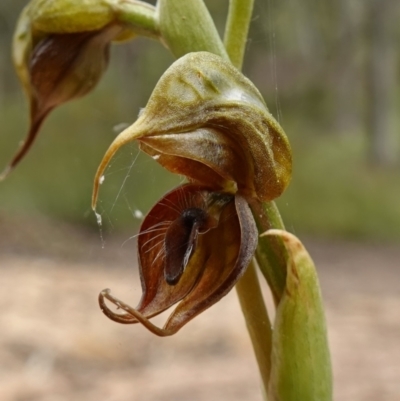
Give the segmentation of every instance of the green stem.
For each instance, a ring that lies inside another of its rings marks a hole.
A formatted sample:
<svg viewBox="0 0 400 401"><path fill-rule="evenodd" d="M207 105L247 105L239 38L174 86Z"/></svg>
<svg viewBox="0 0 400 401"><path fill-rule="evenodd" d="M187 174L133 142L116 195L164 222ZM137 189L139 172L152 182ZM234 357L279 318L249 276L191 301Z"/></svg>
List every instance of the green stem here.
<svg viewBox="0 0 400 401"><path fill-rule="evenodd" d="M191 52L205 51L216 54L227 60L229 59L224 46L210 14L203 0L159 0L157 4L157 11L160 30L163 42L177 58Z"/></svg>
<svg viewBox="0 0 400 401"><path fill-rule="evenodd" d="M259 368L265 392L267 391L271 368L272 332L271 325L267 310L265 305L257 275L254 261L252 261L242 278L236 285L237 292L242 311L244 316Z"/></svg>
<svg viewBox="0 0 400 401"><path fill-rule="evenodd" d="M141 1L133 0L120 0L113 5L114 9L118 17L118 20L129 24L133 27L134 32L140 35L156 39L161 39L156 16L156 8L149 4Z"/></svg>
<svg viewBox="0 0 400 401"><path fill-rule="evenodd" d="M228 16L225 30L224 43L226 49L232 63L234 65L239 69L241 69L243 61L245 49L252 12L253 10L254 0L230 0Z"/></svg>
<svg viewBox="0 0 400 401"><path fill-rule="evenodd" d="M265 395L267 391L271 368L272 332L270 320L268 314L263 298L255 268L254 261L249 266L245 274L242 278L236 285L236 289L253 347L259 368L264 388ZM225 32L224 43L228 54L233 64L240 70L242 65L250 22L253 8L254 0L230 0L230 4L228 18Z"/></svg>
<svg viewBox="0 0 400 401"><path fill-rule="evenodd" d="M220 39L203 0L158 0L157 10L161 35L163 40L175 56L179 57L189 52L205 50L225 58L230 57L233 64L240 69L242 64L254 0L231 0L224 42L227 49L227 53ZM246 323L259 367L265 391L267 391L271 367L272 330L270 320L263 299L257 275L252 262L243 278L237 283L236 288ZM266 219L272 221L274 216L272 211L264 210L267 214Z"/></svg>
<svg viewBox="0 0 400 401"><path fill-rule="evenodd" d="M286 285L286 277L287 271L286 267L287 261L287 251L280 237L276 236L264 236L259 238L259 241L256 252L256 259L262 273L267 281L273 295L275 306L279 303ZM285 228L278 209L275 202L267 202L261 203L258 201L252 201L250 205L259 233L263 233L271 229L279 229L284 230Z"/></svg>

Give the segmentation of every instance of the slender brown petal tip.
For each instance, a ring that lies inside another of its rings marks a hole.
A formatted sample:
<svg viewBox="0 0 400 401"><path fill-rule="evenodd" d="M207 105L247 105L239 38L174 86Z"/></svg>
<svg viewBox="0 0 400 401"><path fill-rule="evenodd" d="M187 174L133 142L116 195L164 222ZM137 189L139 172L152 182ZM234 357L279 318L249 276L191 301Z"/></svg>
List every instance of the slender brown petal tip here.
<svg viewBox="0 0 400 401"><path fill-rule="evenodd" d="M118 301L111 297L110 293L111 289L104 289L99 295L98 299L100 308L105 315L110 319L116 322L123 324L130 324L138 322L129 313L123 314L116 313L109 308L106 303L104 299L109 299L117 308L121 308L119 301Z"/></svg>
<svg viewBox="0 0 400 401"><path fill-rule="evenodd" d="M2 172L0 175L0 181L1 181L5 180L12 170L13 169L9 166L7 166Z"/></svg>
<svg viewBox="0 0 400 401"><path fill-rule="evenodd" d="M92 195L92 201L91 205L93 211L96 211L96 206L98 198L99 188L105 171L108 165L112 158L119 149L127 143L133 140L137 136L141 135L140 130L136 133L132 133L132 130L128 130L126 129L118 135L108 148L95 174L93 190Z"/></svg>
<svg viewBox="0 0 400 401"><path fill-rule="evenodd" d="M99 296L99 302L102 310L104 314L112 320L121 323L126 324L139 322L150 331L154 334L162 337L169 336L175 333L171 330L163 329L156 326L147 319L144 315L134 308L125 303L117 298L111 295L110 290L106 289L101 292ZM127 317L125 321L125 315L120 315L115 313L111 311L105 303L104 298L108 299L112 303L119 308L127 312ZM135 321L129 321L129 319L135 319Z"/></svg>
<svg viewBox="0 0 400 401"><path fill-rule="evenodd" d="M5 168L0 176L0 181L5 179L19 163L25 156L30 149L36 138L42 124L44 120L50 111L51 110L47 110L49 111L39 116L33 116L33 120L30 126L27 137L22 143L19 149L7 167Z"/></svg>

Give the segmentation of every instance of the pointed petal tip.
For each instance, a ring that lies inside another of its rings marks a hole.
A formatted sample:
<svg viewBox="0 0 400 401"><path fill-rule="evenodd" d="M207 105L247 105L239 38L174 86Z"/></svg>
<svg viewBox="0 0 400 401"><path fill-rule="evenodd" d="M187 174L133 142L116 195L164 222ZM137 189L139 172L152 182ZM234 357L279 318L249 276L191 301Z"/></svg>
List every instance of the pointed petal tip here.
<svg viewBox="0 0 400 401"><path fill-rule="evenodd" d="M27 136L21 141L19 147L13 156L7 167L3 171L0 175L0 182L6 179L7 177L16 166L23 160L30 150L40 130L40 128L44 120L51 110L51 109L44 111L33 111L31 117L31 122Z"/></svg>
<svg viewBox="0 0 400 401"><path fill-rule="evenodd" d="M0 174L0 182L4 181L8 176L11 173L12 169L12 168L9 164Z"/></svg>
<svg viewBox="0 0 400 401"><path fill-rule="evenodd" d="M110 289L106 289L102 291L101 291L98 297L98 300L100 308L104 315L108 317L109 319L122 324L130 324L135 323L138 321L131 316L132 315L126 314L120 314L116 313L109 308L105 301L110 296ZM116 305L119 309L119 305L116 304Z"/></svg>
<svg viewBox="0 0 400 401"><path fill-rule="evenodd" d="M140 136L137 132L135 135L135 131L133 128L133 124L120 133L114 140L109 147L103 157L98 168L94 179L94 183L92 195L92 200L91 207L96 214L96 208L99 192L100 185L104 182L104 173L112 158L122 146L130 142Z"/></svg>

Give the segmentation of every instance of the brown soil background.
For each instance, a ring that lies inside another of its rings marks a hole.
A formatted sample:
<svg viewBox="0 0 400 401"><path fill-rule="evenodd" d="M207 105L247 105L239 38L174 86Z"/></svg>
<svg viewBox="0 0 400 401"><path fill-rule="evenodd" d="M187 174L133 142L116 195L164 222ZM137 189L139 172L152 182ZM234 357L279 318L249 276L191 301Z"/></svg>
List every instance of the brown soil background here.
<svg viewBox="0 0 400 401"><path fill-rule="evenodd" d="M108 287L120 298L134 305L140 297L140 286L135 264L136 259L133 240L121 246L130 235L106 237L104 249L98 235L73 227L40 221L9 221L0 215L0 309L0 401L199 401L232 400L261 401L258 372L244 323L234 291L171 338L158 338L139 326L125 326L109 321L99 310L96 299L99 291ZM317 265L325 301L334 373L335 401L400 401L400 247L383 245L310 239L304 241Z"/></svg>

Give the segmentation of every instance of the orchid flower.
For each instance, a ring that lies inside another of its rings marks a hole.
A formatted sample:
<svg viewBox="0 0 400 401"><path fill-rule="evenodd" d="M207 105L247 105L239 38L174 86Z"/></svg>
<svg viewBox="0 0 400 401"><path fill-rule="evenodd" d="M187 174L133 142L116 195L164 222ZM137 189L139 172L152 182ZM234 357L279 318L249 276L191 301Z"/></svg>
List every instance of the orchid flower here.
<svg viewBox="0 0 400 401"><path fill-rule="evenodd" d="M253 199L265 201L273 199L281 194L289 182L291 174L291 152L287 138L280 126L269 112L260 94L253 84L228 62L208 52L189 53L177 61L162 75L147 104L135 123L120 134L109 147L97 171L93 196L93 209L96 204L100 182L107 164L120 147L133 140L138 140L142 149L170 171L186 176L191 183L177 188L160 200L147 215L141 227L138 242L139 265L143 295L135 309L112 297L108 290L100 294L100 304L104 313L113 320L123 323L141 323L160 336L173 334L196 315L216 302L230 290L244 273L256 250L258 233L248 202ZM162 330L154 326L147 320L180 301ZM105 297L126 311L122 316L111 311L105 302Z"/></svg>
<svg viewBox="0 0 400 401"><path fill-rule="evenodd" d="M110 44L140 35L159 40L178 59L161 77L146 106L135 122L117 137L106 152L96 173L91 205L95 213L99 188L109 161L124 144L137 140L141 149L169 171L185 177L188 182L169 192L152 207L142 223L138 237L138 252L142 297L135 308L111 295L108 289L99 294L99 304L104 314L114 321L124 324L140 323L158 336L168 336L176 333L188 322L224 297L235 285L260 370L265 393L269 401L332 401L332 378L324 312L315 266L301 242L285 230L274 200L284 192L291 180L292 156L288 139L280 125L270 113L259 91L240 71L254 0L230 0L224 43L221 39L203 0L158 0L156 8L138 0L32 0L25 8L18 22L13 45L14 64L29 100L31 123L27 138L0 178L4 178L19 162L30 148L46 116L57 106L87 94L97 85L107 67ZM254 260L255 259L271 290L276 308L275 321L271 324L259 286ZM149 319L175 306L164 326L159 328ZM120 310L110 309L110 302Z"/></svg>

